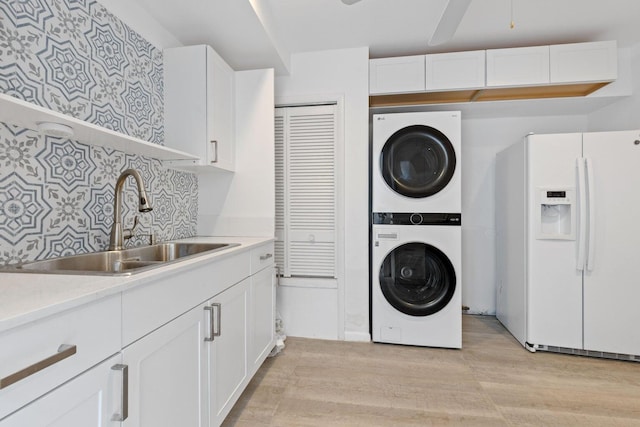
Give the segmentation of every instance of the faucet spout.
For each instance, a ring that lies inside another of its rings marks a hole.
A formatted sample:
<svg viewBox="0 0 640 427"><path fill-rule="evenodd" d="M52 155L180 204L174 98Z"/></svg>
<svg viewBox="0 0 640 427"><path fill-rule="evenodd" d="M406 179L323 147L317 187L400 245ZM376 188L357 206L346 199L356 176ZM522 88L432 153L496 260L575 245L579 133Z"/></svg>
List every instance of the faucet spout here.
<svg viewBox="0 0 640 427"><path fill-rule="evenodd" d="M143 180L139 172L133 169L127 169L121 173L116 183L114 201L114 214L113 223L110 236L109 250L121 250L123 246L122 213L122 196L124 184L127 177L131 176L135 179L137 188L139 205L138 208L139 212L150 212L152 209L149 199L144 188Z"/></svg>

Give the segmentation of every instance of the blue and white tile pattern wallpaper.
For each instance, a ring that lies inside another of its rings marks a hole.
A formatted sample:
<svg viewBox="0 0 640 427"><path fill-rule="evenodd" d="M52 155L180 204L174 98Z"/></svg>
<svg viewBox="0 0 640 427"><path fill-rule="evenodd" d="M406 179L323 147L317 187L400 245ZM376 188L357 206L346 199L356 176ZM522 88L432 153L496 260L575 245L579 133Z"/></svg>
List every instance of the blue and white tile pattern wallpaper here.
<svg viewBox="0 0 640 427"><path fill-rule="evenodd" d="M1 0L0 5L0 90L5 93L110 129L156 143L163 144L163 83L162 52L142 38L95 1L53 0Z"/></svg>
<svg viewBox="0 0 640 427"><path fill-rule="evenodd" d="M196 232L197 198L197 177L193 174L166 169L159 161L104 148L85 145L76 141L44 136L35 131L3 123L0 116L0 265L9 264L106 249L113 220L114 185L123 169L134 168L142 174L154 210L149 213L137 213L137 195L131 178L125 188L123 214L125 226L130 227L136 214L140 216L139 235L128 244L146 244L149 234L153 232L160 241L193 236ZM163 144L163 84L162 53L94 0L1 0L0 5L0 92L4 93L107 128L158 144Z"/></svg>

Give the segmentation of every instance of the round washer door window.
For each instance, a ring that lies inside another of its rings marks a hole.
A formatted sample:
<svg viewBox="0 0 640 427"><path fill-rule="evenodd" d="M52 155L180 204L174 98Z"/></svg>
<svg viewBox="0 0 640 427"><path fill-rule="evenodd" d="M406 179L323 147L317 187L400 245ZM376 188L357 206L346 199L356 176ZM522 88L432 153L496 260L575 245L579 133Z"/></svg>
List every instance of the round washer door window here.
<svg viewBox="0 0 640 427"><path fill-rule="evenodd" d="M387 255L381 266L379 276L379 282L383 295L392 306L403 313L414 316L426 316L436 313L444 308L452 298L456 287L456 277L454 268L447 256L441 251L433 246L424 243L412 242L397 247Z"/></svg>
<svg viewBox="0 0 640 427"><path fill-rule="evenodd" d="M421 125L414 125L399 130L390 137L383 147L380 158L380 165L382 176L389 187L395 192L408 197L419 198L428 197L441 191L450 181L454 173L456 165L456 158L453 146L448 138L440 131L432 127Z"/></svg>

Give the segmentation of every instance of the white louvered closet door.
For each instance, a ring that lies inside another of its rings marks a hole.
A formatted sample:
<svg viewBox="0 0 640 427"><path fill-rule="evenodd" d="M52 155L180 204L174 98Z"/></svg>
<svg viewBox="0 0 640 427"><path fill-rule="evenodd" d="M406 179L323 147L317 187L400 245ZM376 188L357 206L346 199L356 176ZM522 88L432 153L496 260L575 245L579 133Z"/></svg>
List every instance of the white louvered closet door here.
<svg viewBox="0 0 640 427"><path fill-rule="evenodd" d="M276 236L278 240L276 244L276 261L283 277L317 277L336 278L336 105L323 105L321 106L289 107L276 109Z"/></svg>
<svg viewBox="0 0 640 427"><path fill-rule="evenodd" d="M280 108L276 108L275 113L275 207L276 211L275 220L275 261L279 275L284 275L285 255L285 182L284 178L285 174L285 163L284 128L285 124L284 109Z"/></svg>

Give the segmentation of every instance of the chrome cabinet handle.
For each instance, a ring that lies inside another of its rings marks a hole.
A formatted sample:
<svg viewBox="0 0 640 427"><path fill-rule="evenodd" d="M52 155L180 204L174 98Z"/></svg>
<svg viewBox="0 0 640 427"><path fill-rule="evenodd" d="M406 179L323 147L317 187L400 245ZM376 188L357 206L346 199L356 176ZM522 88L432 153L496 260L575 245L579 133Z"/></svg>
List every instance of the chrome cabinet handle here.
<svg viewBox="0 0 640 427"><path fill-rule="evenodd" d="M221 336L221 304L219 303L214 303L210 305L217 308L217 327L218 325L217 332L214 327L213 331L213 337L217 337Z"/></svg>
<svg viewBox="0 0 640 427"><path fill-rule="evenodd" d="M217 140L211 140L210 143L212 144L213 148L213 157L214 157L211 161L211 163L217 163L218 161L218 144Z"/></svg>
<svg viewBox="0 0 640 427"><path fill-rule="evenodd" d="M204 310L209 312L209 336L204 339L205 342L210 342L214 341L216 334L215 336L214 327L214 309L213 305L211 306L206 306L205 305Z"/></svg>
<svg viewBox="0 0 640 427"><path fill-rule="evenodd" d="M273 255L274 254L268 253L264 255L262 255L260 256L260 260L263 261L273 257Z"/></svg>
<svg viewBox="0 0 640 427"><path fill-rule="evenodd" d="M122 373L121 399L120 404L121 411L113 415L112 421L125 421L128 417L128 365L120 364L116 364L110 369L115 370L123 372Z"/></svg>
<svg viewBox="0 0 640 427"><path fill-rule="evenodd" d="M205 338L205 342L210 342L215 340L215 337L219 337L221 334L221 303L213 303L209 306L205 306L204 309L209 312L210 332L209 336ZM216 317L214 321L214 311L216 312ZM215 326L217 322L217 332Z"/></svg>
<svg viewBox="0 0 640 427"><path fill-rule="evenodd" d="M63 344L58 347L57 353L31 365L19 371L0 379L0 389L3 389L36 373L77 353L76 345Z"/></svg>

